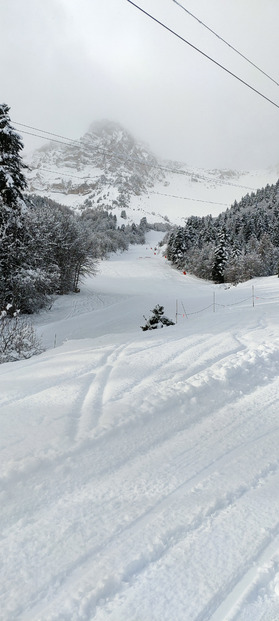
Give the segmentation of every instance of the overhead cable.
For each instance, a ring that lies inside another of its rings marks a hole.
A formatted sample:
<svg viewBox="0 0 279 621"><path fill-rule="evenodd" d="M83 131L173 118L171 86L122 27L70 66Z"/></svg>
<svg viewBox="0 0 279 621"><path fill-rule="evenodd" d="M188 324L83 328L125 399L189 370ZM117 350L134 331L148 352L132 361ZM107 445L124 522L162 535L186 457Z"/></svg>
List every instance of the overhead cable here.
<svg viewBox="0 0 279 621"><path fill-rule="evenodd" d="M136 8L148 17L161 26L169 32L188 45L193 49L212 62L233 77L246 86L251 90L257 94L277 108L279 109L279 105L252 86L244 80L217 61L201 50L162 22L146 11L141 7L136 4L131 0L125 0L130 4Z"/></svg>
<svg viewBox="0 0 279 621"><path fill-rule="evenodd" d="M194 198L187 197L175 195L170 195L170 194L153 191L150 191L151 194L154 194L168 197L173 198L179 199L192 201L196 202L209 203L211 204L224 206L228 207L230 205L227 203L223 203L207 200L198 199Z"/></svg>
<svg viewBox="0 0 279 621"><path fill-rule="evenodd" d="M211 204L224 206L228 207L230 205L227 203L221 203L213 201L199 199L181 196L173 195L168 194L155 191L150 191L150 194L152 194L169 197L169 198L173 198L192 201L195 202L209 203ZM86 183L88 181L99 178L98 176L92 177L88 175L83 177L78 176L63 172L60 176L59 171L41 167L37 170L41 171L42 170L58 176L59 177L64 177L64 176L72 178L77 179Z"/></svg>
<svg viewBox="0 0 279 621"><path fill-rule="evenodd" d="M99 178L99 175L86 175L80 176L69 173L65 173L64 171L60 173L59 169L54 170L54 169L47 168L40 166L34 169L34 170L50 172L51 173L61 177L65 176L77 179L81 181L85 181L97 179ZM235 184L221 180L215 179L201 175L199 175L199 179L207 182L211 181L215 183L219 183L223 185L227 185L253 191L257 188L252 188L248 186L238 185L240 184ZM187 200L194 200L200 202L212 202L210 201L204 201L200 199L197 199L180 196L172 195L165 193L152 191L149 193L159 194L165 196ZM228 205L223 203L216 203L214 200L214 204L223 205Z"/></svg>
<svg viewBox="0 0 279 621"><path fill-rule="evenodd" d="M59 170L54 170L40 166L39 168L35 168L35 170L49 172L58 176L59 177L64 177L64 176L76 179L78 179L81 181L85 182L88 180L99 179L99 175L94 176L86 175L82 177L77 175L69 174L71 173L65 173L64 171L60 174L59 175Z"/></svg>
<svg viewBox="0 0 279 621"><path fill-rule="evenodd" d="M78 141L74 139L66 137L62 135L56 134L52 132L34 127L35 126L30 126L13 120L12 123L16 125L37 131L46 134L50 136L54 136L58 138L60 138L64 140L68 140L69 142L78 143ZM20 130L24 133L28 133L27 132L23 132L23 130Z"/></svg>
<svg viewBox="0 0 279 621"><path fill-rule="evenodd" d="M246 56L222 37L196 16L187 9L177 0L172 0L175 4L185 11L188 14L192 17L215 36L224 43L235 52L244 59L251 65L259 71L279 87L279 83L267 73L263 70Z"/></svg>
<svg viewBox="0 0 279 621"><path fill-rule="evenodd" d="M192 176L193 173L175 168L171 168L166 166L163 166L157 163L152 164L151 162L147 163L135 158L124 156L119 155L121 154L113 153L113 157L122 161L131 161L137 163L142 166L146 168L153 168L158 169L162 171L189 177ZM253 191L257 188L251 188L251 187L233 183L226 181L215 179L208 177L199 174L198 177L203 180L208 181L214 181L214 183L218 183L223 185L227 185ZM21 130L20 129L21 133L29 135L43 139L45 139L45 136L26 131L27 130ZM69 146L69 143L63 141L56 138L51 138L51 141L64 145ZM105 156L112 156L111 152L103 150L96 148L95 150ZM55 136L59 137L59 135L43 130L37 128L33 128L42 133L45 133L51 136ZM67 138L65 139L71 141L80 147L81 146L79 141L73 139ZM24 124L13 121L13 124L19 125L32 128L33 127Z"/></svg>
<svg viewBox="0 0 279 621"><path fill-rule="evenodd" d="M131 161L135 162L144 167L149 168L156 168L167 171L171 172L175 172L178 174L188 174L183 171L181 171L162 166L157 163L152 164L151 162L145 162L137 158L129 157L115 153L113 153L107 150L94 147L95 151L105 156L112 156L123 161ZM78 147L82 147L80 141L64 137L54 133L37 128L22 124L15 121L11 121L16 125L20 125L38 131L38 132L47 134L50 136L55 136L66 140L63 141L56 138L51 138L51 141L68 146L70 146L70 143L64 141L67 140L69 140ZM27 130L21 130L21 134L22 133L40 138L45 139L45 136L26 131Z"/></svg>

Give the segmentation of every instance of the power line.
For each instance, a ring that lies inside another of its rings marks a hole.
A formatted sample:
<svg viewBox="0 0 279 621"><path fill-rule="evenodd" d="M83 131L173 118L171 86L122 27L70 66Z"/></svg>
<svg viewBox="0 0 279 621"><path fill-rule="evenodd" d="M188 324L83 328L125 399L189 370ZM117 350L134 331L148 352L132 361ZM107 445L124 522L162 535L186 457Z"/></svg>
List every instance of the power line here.
<svg viewBox="0 0 279 621"><path fill-rule="evenodd" d="M75 175L69 173L61 172L57 169L58 170L54 170L40 166L34 169L40 171L42 170L61 177L66 176L72 178L79 179L80 181L84 181L98 179L99 175L92 176L88 175L81 176ZM234 184L220 180L216 179L212 179L209 177L199 175L199 178L205 181L210 181L224 185L228 185L244 189L249 189L254 192L255 188L251 188L247 186L243 186L238 184ZM211 201L202 201L204 200L172 195L164 193L152 191L149 193L160 194L158 195L169 196L175 198L179 198L187 200L194 200L200 202L213 202ZM221 203L216 203L215 200L213 204L219 205L223 205L227 206L229 204Z"/></svg>
<svg viewBox="0 0 279 621"><path fill-rule="evenodd" d="M45 136L39 135L25 130L21 130L20 129L21 133L37 137L45 140L46 138ZM52 138L51 141L54 142L65 145L69 146L69 143L59 140ZM45 131L43 130L38 129L37 131L43 132ZM13 122L13 124L19 124L17 123ZM44 132L46 133L50 134L50 132ZM55 136L57 134L51 134Z"/></svg>
<svg viewBox="0 0 279 621"><path fill-rule="evenodd" d="M146 168L155 168L160 169L164 171L174 172L177 174L188 174L183 171L176 170L165 166L149 162L148 163L139 159L131 157L123 156L119 154L108 151L95 147L95 151L102 155L116 158L125 162L130 161L135 162L142 166ZM64 138L70 141L77 146L81 147L80 141L68 138L43 130L39 128L36 128L13 121L12 121L14 125L19 125L53 136ZM21 130L21 134L22 133L40 138L45 140L45 136L26 131L27 130ZM51 138L51 141L68 146L70 146L70 144L66 142L55 138ZM92 134L96 136L96 134Z"/></svg>
<svg viewBox="0 0 279 621"><path fill-rule="evenodd" d="M156 191L150 191L150 194L154 194L171 198L174 198L183 200L187 200L191 201L217 205L229 207L229 203L218 202L209 200L197 199L195 198L169 194ZM71 178L78 179L81 181L85 182L99 178L99 176L94 176L86 175L83 177L63 172L60 174L58 170L54 170L40 166L40 167L35 170L41 171L42 170L58 176L62 177L66 176ZM252 188L248 188L245 186L235 185L241 188L254 190ZM200 178L206 181L210 180L210 178L200 176ZM217 180L217 182L222 183L227 183L222 181ZM229 185L234 185L236 184L228 184Z"/></svg>
<svg viewBox="0 0 279 621"><path fill-rule="evenodd" d="M181 3L176 0L172 0L173 2L198 22L215 36L224 43L235 52L244 59L251 65L259 71L279 87L279 83L267 73L263 70L246 56L237 49L212 29L208 26L201 20L187 9Z"/></svg>
<svg viewBox="0 0 279 621"><path fill-rule="evenodd" d="M54 136L58 138L62 138L63 140L67 140L74 143L79 143L78 140L73 139L66 137L62 135L56 134L52 132L34 127L35 126L30 126L19 122L13 121L12 122L13 124L30 129L37 131L39 131L50 136ZM23 132L23 130L20 130L24 133L28 133L27 132Z"/></svg>
<svg viewBox="0 0 279 621"><path fill-rule="evenodd" d="M206 203L228 207L229 205L228 203L224 203L207 200L193 198L175 195L172 195L165 193L154 191L150 191L150 194L152 194L174 198L184 200L188 200L190 201ZM42 167L36 169L40 171L42 170L62 177L66 176L71 178L78 179L85 182L89 180L99 178L98 176L92 177L88 175L84 177L79 176L70 174L63 172L60 176L59 171L52 170Z"/></svg>
<svg viewBox="0 0 279 621"><path fill-rule="evenodd" d="M41 167L36 168L35 170L41 171L42 170L56 175L62 177L66 176L72 178L78 179L81 181L85 181L93 179L98 179L99 177L99 175L94 176L86 175L83 177L67 173L62 172L61 174L58 169L56 171L54 170L43 167L39 166Z"/></svg>
<svg viewBox="0 0 279 621"><path fill-rule="evenodd" d="M192 175L193 173L164 166L157 163L155 164L143 162L135 158L124 156L114 153L113 157L122 161L130 161L135 162L142 166L146 168L153 168L158 169L163 171L188 177ZM214 182L224 185L227 185L253 191L257 188L251 188L251 187L220 180L214 178ZM21 130L21 133L34 136L45 140L45 137L41 135L32 132L28 132L25 130ZM55 136L59 137L59 135L54 133L37 128L33 128L42 133L45 133L51 136ZM110 152L96 148L96 151L106 156L113 156ZM69 143L53 138L52 137L51 141L68 146L70 146ZM199 179L200 178L207 181L213 181L210 177L199 175ZM71 141L80 147L80 142L73 139L67 138L65 139ZM13 123L19 125L32 128L31 126L26 125L13 121Z"/></svg>
<svg viewBox="0 0 279 621"><path fill-rule="evenodd" d="M152 191L149 193L154 194L169 197L178 199L187 200L191 201L204 203L209 204L219 205L228 207L230 205L227 203L223 203L207 200L197 199L188 197L173 195L168 194L159 192Z"/></svg>
<svg viewBox="0 0 279 621"><path fill-rule="evenodd" d="M173 198L192 201L224 206L228 207L230 205L227 203L223 203L207 200L193 198L168 194L154 191L150 191L150 194L154 194ZM62 177L66 176L71 178L78 179L85 182L89 180L99 178L98 176L91 177L91 176L80 177L80 176L69 174L63 172L60 176L58 171L53 170L41 167L36 170L42 170Z"/></svg>
<svg viewBox="0 0 279 621"><path fill-rule="evenodd" d="M223 179L213 179L209 177L207 177L203 175L198 174L199 179L205 180L206 181L210 181L216 183L218 183L224 185L228 185L234 187L240 188L248 190L254 191L258 188L251 188L251 187L233 183L226 181L221 180Z"/></svg>
<svg viewBox="0 0 279 621"><path fill-rule="evenodd" d="M131 0L126 1L136 8L148 17L172 34L209 60L233 77L246 86L251 90L256 93L274 106L279 109L279 105L241 78L221 64L180 35L165 24L140 7Z"/></svg>

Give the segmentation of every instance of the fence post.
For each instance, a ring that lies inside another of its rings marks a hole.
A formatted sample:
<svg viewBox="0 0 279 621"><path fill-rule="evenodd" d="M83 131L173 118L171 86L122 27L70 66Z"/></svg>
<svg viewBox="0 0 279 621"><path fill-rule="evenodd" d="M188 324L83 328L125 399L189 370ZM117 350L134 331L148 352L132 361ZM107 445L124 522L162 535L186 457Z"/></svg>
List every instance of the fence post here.
<svg viewBox="0 0 279 621"><path fill-rule="evenodd" d="M254 289L254 285L252 285L252 305L254 308L255 304L255 298Z"/></svg>
<svg viewBox="0 0 279 621"><path fill-rule="evenodd" d="M183 302L181 302L184 313L186 318L187 318L187 315Z"/></svg>
<svg viewBox="0 0 279 621"><path fill-rule="evenodd" d="M177 325L178 315L178 301L176 298L176 323Z"/></svg>

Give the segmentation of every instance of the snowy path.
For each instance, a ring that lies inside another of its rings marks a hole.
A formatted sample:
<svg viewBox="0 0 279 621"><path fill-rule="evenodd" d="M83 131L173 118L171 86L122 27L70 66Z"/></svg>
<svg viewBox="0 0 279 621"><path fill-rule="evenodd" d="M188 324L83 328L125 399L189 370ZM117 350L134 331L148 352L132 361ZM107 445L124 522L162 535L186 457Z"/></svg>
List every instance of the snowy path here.
<svg viewBox="0 0 279 621"><path fill-rule="evenodd" d="M133 248L130 252L102 265L97 279L88 281L80 297L60 298L50 314L42 314L39 320L45 341L51 342L54 329L56 337L74 339L27 361L2 365L0 369L1 538L0 542L1 566L0 598L1 620L47 621L279 621L279 422L278 418L279 358L278 278L261 279L254 284L263 297L252 310L250 301L238 307L229 305L249 296L251 282L228 291L174 272L161 256L156 255L147 248L148 261L140 259L142 248ZM142 334L139 327L143 315L158 302L164 304L168 315L173 316L175 298L184 299L193 308L202 308L214 289L225 308L213 314L212 310L167 329Z"/></svg>

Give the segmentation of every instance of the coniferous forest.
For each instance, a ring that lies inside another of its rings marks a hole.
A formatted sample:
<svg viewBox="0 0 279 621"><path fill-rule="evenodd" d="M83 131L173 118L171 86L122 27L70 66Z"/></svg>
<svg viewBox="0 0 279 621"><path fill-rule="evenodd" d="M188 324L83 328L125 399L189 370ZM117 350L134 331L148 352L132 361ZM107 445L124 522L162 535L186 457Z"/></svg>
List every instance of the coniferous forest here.
<svg viewBox="0 0 279 621"><path fill-rule="evenodd" d="M274 185L268 185L254 193L248 194L239 202L235 202L231 207L214 219L211 215L204 217L190 217L184 227L179 227L169 235L167 248L167 257L178 269L187 270L199 277L213 281L217 283L230 282L236 284L254 277L274 275L278 273L279 249L279 181Z"/></svg>

